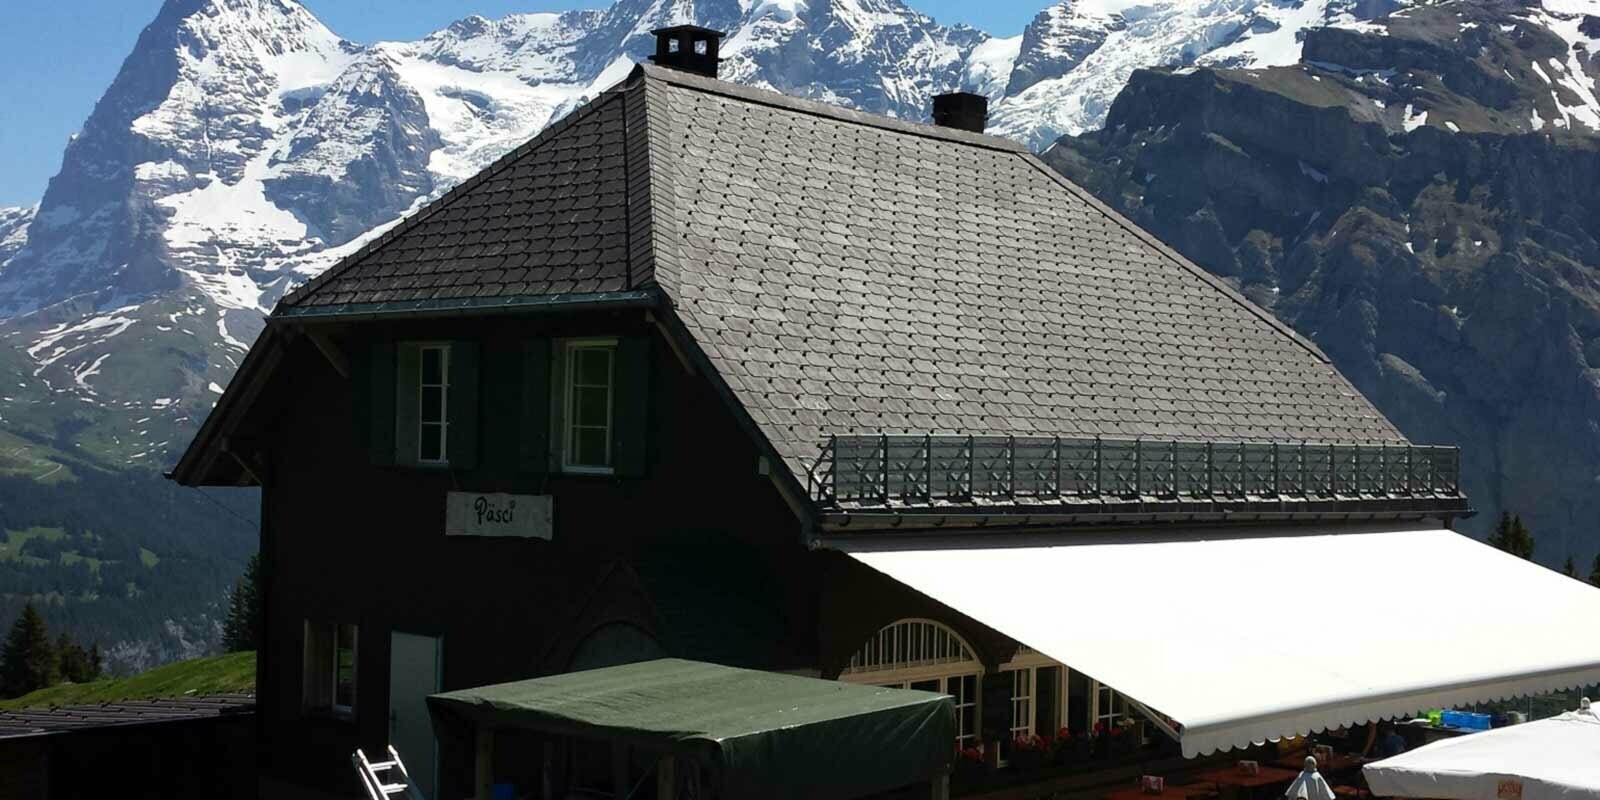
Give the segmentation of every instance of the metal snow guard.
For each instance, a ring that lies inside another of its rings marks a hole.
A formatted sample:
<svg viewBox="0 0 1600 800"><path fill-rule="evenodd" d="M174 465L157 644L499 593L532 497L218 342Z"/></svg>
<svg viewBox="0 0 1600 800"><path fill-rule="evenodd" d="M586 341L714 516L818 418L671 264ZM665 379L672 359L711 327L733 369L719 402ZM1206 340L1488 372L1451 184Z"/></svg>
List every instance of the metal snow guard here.
<svg viewBox="0 0 1600 800"><path fill-rule="evenodd" d="M1091 502L1114 503L1161 501L1225 503L1231 507L1256 502L1359 500L1460 500L1428 506L1469 510L1460 490L1460 448L1403 444L1266 443L1047 437L873 434L829 436L809 476L811 498L824 507L917 507Z"/></svg>

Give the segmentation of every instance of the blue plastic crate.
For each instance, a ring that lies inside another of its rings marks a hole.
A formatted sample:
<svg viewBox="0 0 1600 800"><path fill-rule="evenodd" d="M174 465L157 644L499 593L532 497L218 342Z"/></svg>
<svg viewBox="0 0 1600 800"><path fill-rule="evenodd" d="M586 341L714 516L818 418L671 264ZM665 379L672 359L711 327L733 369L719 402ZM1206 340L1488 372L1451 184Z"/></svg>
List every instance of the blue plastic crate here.
<svg viewBox="0 0 1600 800"><path fill-rule="evenodd" d="M1488 730L1491 726L1491 715L1462 711L1448 710L1443 712L1441 722L1444 726L1455 727L1470 730Z"/></svg>

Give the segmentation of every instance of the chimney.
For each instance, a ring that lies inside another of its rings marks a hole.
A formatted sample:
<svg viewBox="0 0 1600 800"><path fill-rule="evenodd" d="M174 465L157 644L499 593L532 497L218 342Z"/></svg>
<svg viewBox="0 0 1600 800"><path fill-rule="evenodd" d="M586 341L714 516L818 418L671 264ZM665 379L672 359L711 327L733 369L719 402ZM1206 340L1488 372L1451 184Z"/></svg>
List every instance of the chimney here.
<svg viewBox="0 0 1600 800"><path fill-rule="evenodd" d="M720 39L726 34L719 31L692 25L680 25L653 30L656 40L656 53L650 57L657 65L714 78L718 75L719 56L718 51Z"/></svg>
<svg viewBox="0 0 1600 800"><path fill-rule="evenodd" d="M933 99L933 120L936 125L980 133L984 132L987 120L987 98L983 95L963 92L936 95Z"/></svg>

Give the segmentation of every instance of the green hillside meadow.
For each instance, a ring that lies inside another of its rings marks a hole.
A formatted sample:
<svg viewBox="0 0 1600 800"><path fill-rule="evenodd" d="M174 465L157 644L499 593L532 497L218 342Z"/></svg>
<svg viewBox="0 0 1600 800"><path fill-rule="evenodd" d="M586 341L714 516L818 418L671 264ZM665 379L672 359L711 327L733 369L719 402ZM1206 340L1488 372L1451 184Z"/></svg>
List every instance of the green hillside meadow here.
<svg viewBox="0 0 1600 800"><path fill-rule="evenodd" d="M229 693L254 693L256 660L254 652L238 652L217 656L176 662L129 677L105 679L83 684L62 684L9 700L0 701L0 710L98 704L107 702Z"/></svg>

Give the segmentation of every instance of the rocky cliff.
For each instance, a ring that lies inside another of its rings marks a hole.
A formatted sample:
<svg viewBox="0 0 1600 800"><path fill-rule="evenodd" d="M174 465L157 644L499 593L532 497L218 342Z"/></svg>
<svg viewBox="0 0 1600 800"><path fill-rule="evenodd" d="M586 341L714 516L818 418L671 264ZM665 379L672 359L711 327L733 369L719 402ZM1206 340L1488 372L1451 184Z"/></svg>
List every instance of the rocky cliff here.
<svg viewBox="0 0 1600 800"><path fill-rule="evenodd" d="M1502 508L1524 515L1539 538L1538 559L1556 565L1570 555L1585 565L1600 547L1600 491L1600 204L1600 121L1593 87L1600 72L1600 18L1506 0L1464 0L1416 6L1360 28L1326 28L1305 33L1302 62L1281 68L1148 70L1136 73L1111 108L1104 130L1059 141L1046 156L1053 165L1313 338L1363 391L1415 441L1460 443L1464 449L1467 488L1482 513L1469 527L1484 531Z"/></svg>

